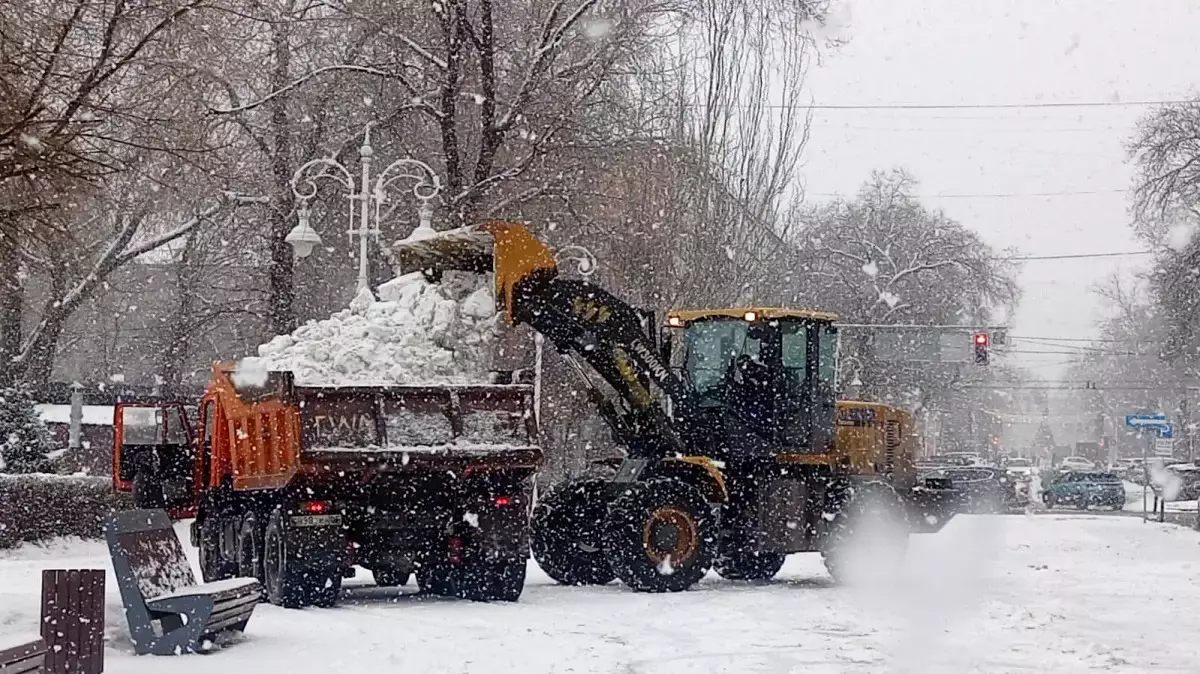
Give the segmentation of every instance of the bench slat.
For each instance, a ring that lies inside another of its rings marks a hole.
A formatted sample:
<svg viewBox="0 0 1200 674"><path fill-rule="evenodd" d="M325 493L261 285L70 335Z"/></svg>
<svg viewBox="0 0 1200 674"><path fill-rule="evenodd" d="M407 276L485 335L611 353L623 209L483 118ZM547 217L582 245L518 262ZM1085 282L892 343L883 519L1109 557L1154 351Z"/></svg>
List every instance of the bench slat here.
<svg viewBox="0 0 1200 674"><path fill-rule="evenodd" d="M249 618L253 612L253 608L237 613L230 613L218 618L211 619L210 623L206 625L203 636L211 636L229 628L230 627Z"/></svg>
<svg viewBox="0 0 1200 674"><path fill-rule="evenodd" d="M0 651L0 674L23 674L41 671L43 666L47 650L44 640L39 639L29 643L20 645Z"/></svg>
<svg viewBox="0 0 1200 674"><path fill-rule="evenodd" d="M244 606L248 606L252 608L260 602L260 596L256 595L248 595L237 599L226 601L215 605L213 613L214 616L233 610L238 610Z"/></svg>

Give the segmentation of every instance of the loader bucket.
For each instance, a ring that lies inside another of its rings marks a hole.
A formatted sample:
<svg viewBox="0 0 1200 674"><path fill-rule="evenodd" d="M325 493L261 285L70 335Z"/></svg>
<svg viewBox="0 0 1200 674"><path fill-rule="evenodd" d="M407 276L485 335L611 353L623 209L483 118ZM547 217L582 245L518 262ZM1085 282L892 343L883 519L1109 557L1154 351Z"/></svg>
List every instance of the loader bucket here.
<svg viewBox="0 0 1200 674"><path fill-rule="evenodd" d="M494 221L440 232L413 240L405 239L394 244L402 272L421 270L433 271L435 276L444 270L457 270L481 273L490 271L494 273L496 297L504 301L509 322L513 321L513 290L519 282L538 273L552 275L557 274L557 266L553 255L547 246L533 235L523 224L505 221Z"/></svg>

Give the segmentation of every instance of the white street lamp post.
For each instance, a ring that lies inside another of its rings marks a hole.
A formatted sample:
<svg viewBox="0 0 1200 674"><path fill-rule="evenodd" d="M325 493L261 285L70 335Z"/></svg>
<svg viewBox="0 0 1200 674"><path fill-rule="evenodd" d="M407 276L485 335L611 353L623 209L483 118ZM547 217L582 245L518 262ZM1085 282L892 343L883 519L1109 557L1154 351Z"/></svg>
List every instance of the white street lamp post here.
<svg viewBox="0 0 1200 674"><path fill-rule="evenodd" d="M388 202L387 190L394 182L407 179L415 181L412 193L418 201L419 225L408 237L412 239L427 238L435 233L432 227L432 201L442 189L439 178L427 164L411 158L400 159L390 164L372 181L373 148L370 144L371 125L367 124L360 150L361 177L356 191L354 177L348 168L331 158L319 158L306 163L295 172L291 181L292 189L298 203L297 213L298 223L285 237L285 241L292 246L297 259L307 257L321 242L321 237L311 225L311 211L308 205L317 193L317 179L330 179L344 187L351 203L348 212L349 228L346 234L359 237L358 291L369 287L368 250L368 237L380 237L380 220L388 218L395 206L382 213L381 207Z"/></svg>

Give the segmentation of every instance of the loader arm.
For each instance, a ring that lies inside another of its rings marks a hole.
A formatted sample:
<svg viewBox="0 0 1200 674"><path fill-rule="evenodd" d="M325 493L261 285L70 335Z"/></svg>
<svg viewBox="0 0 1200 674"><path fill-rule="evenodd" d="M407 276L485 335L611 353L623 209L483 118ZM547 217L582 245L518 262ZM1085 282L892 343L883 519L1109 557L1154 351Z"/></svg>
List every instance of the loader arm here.
<svg viewBox="0 0 1200 674"><path fill-rule="evenodd" d="M425 270L463 269L476 272L490 256L495 277L497 303L503 303L508 320L513 325L525 323L551 341L559 352L583 360L613 388L624 405L612 405L589 383L589 395L632 458L656 459L673 454L686 454L693 434L687 422L697 418L695 396L689 387L663 361L641 324L638 312L627 303L589 281L561 278L550 250L520 223L492 222L401 248L401 260L408 258ZM651 390L651 384L665 396L677 413L670 417ZM477 234L481 231L491 235L482 240Z"/></svg>

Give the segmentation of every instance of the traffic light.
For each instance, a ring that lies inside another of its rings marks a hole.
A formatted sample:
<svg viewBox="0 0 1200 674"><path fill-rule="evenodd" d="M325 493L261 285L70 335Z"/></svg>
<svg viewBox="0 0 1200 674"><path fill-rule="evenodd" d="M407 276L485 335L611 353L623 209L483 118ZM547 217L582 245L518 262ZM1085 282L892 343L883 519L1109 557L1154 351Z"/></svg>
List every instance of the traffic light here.
<svg viewBox="0 0 1200 674"><path fill-rule="evenodd" d="M989 345L989 335L986 333L975 333L973 337L974 353L974 362L978 365L987 365L989 357L988 349Z"/></svg>

